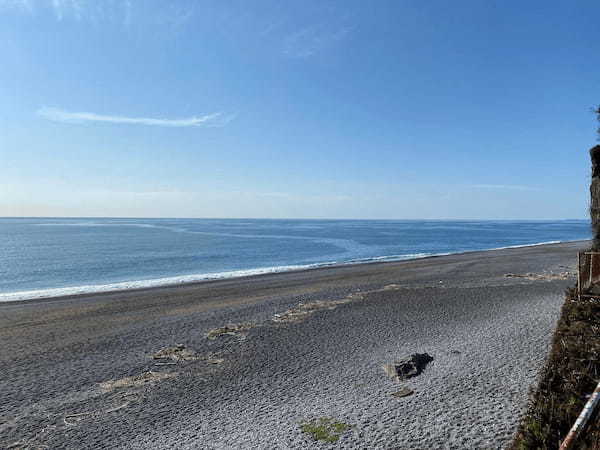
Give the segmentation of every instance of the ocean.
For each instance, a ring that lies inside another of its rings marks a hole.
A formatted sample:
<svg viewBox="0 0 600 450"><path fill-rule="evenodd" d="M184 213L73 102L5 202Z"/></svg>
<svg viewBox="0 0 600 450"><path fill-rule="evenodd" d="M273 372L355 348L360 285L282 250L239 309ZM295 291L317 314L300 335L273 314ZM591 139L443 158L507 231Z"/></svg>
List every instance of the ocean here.
<svg viewBox="0 0 600 450"><path fill-rule="evenodd" d="M126 219L104 218L0 218L0 302L82 293L155 286L348 263L402 260L443 254L554 242L589 239L591 235L589 220L535 221L444 221L422 220L303 220L239 219Z"/></svg>

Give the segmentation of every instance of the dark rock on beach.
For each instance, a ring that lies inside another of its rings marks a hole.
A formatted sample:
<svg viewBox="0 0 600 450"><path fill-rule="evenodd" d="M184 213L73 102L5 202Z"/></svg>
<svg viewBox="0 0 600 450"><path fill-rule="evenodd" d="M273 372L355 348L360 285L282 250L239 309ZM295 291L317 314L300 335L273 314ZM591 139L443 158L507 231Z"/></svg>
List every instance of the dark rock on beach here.
<svg viewBox="0 0 600 450"><path fill-rule="evenodd" d="M420 375L428 364L433 361L433 357L426 353L416 353L389 364L384 365L384 370L389 376L398 380L402 380L414 377Z"/></svg>

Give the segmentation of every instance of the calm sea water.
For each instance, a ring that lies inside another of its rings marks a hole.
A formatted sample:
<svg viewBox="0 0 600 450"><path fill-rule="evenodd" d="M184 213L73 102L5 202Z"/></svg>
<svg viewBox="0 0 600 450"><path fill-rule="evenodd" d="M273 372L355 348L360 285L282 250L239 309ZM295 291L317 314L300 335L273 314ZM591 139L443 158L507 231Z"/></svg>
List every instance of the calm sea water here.
<svg viewBox="0 0 600 450"><path fill-rule="evenodd" d="M409 259L431 255L550 242L587 239L591 236L589 222L576 220L554 221L395 221L175 219L31 219L1 218L0 226L0 301L159 285L343 263Z"/></svg>

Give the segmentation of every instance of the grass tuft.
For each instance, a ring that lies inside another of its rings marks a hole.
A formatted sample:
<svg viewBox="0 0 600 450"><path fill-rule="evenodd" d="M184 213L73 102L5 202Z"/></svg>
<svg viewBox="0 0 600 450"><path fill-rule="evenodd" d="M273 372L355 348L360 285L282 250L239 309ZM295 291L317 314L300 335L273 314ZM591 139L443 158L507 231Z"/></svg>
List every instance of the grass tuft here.
<svg viewBox="0 0 600 450"><path fill-rule="evenodd" d="M309 434L316 441L320 440L325 442L332 443L337 442L343 433L351 428L353 426L342 422L338 422L331 418L325 417L320 418L311 420L311 421L300 424L300 429L305 433Z"/></svg>

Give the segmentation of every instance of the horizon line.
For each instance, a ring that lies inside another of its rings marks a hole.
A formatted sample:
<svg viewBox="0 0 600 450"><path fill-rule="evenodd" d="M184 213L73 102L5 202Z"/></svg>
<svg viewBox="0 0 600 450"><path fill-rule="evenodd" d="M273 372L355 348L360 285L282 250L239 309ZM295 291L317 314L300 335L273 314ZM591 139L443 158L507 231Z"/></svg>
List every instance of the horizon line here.
<svg viewBox="0 0 600 450"><path fill-rule="evenodd" d="M0 215L0 219L128 219L171 220L316 220L343 221L588 221L592 222L590 218L345 218L291 217L287 218L275 217L180 217L132 216L105 216L101 215L95 216L8 216Z"/></svg>

